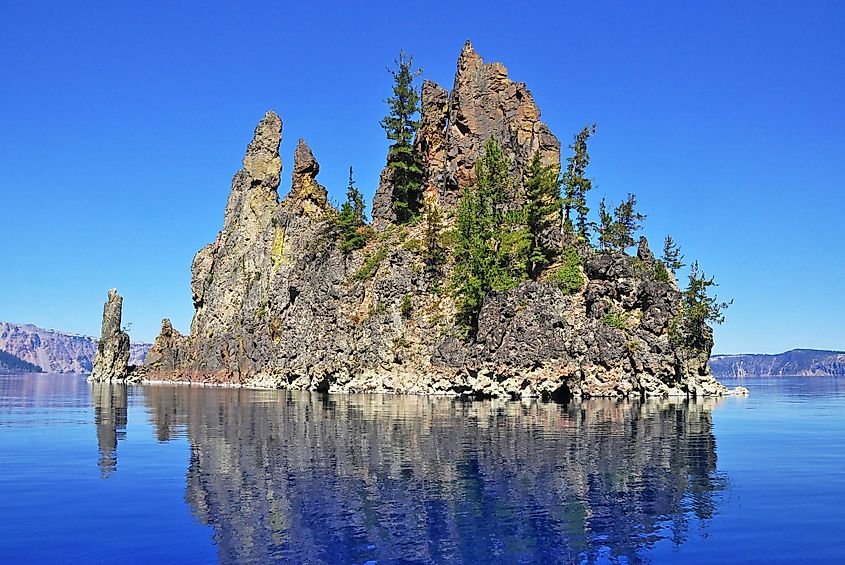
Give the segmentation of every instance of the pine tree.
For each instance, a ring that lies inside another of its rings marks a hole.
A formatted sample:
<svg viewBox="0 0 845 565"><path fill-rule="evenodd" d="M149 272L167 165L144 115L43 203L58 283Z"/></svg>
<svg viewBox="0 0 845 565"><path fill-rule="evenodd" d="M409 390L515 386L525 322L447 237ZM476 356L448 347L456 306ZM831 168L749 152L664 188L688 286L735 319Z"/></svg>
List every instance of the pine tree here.
<svg viewBox="0 0 845 565"><path fill-rule="evenodd" d="M477 323L477 316L483 299L490 287L488 277L492 255L489 248L489 231L490 214L487 208L487 203L482 197L477 186L468 186L463 189L456 213L456 227L455 264L452 280L457 296L457 321L467 334L473 333Z"/></svg>
<svg viewBox="0 0 845 565"><path fill-rule="evenodd" d="M528 276L535 281L543 270L552 260L555 254L555 250L545 239L548 230L558 221L561 207L559 168L554 166L545 166L541 164L539 153L535 153L527 171L525 184L526 200L523 208L529 236L528 264Z"/></svg>
<svg viewBox="0 0 845 565"><path fill-rule="evenodd" d="M682 294L682 311L679 319L674 322L670 334L674 343L698 351L705 349L712 338L712 331L707 323L723 324L725 318L723 312L731 305L733 301L719 302L716 296L709 296L710 288L718 286L713 277L708 278L700 269L697 261L692 264L688 278L688 285Z"/></svg>
<svg viewBox="0 0 845 565"><path fill-rule="evenodd" d="M676 274L678 270L684 267L686 265L681 261L684 257L681 253L680 247L675 243L671 235L667 235L664 241L664 247L662 259L661 259L665 267L669 269L674 274Z"/></svg>
<svg viewBox="0 0 845 565"><path fill-rule="evenodd" d="M521 210L508 210L506 206L512 184L509 174L510 162L504 155L499 144L494 138L486 143L484 153L476 162L476 179L474 184L464 187L456 214L455 247L455 265L451 283L457 294L458 322L470 336L477 330L477 317L484 297L492 290L505 290L513 287L525 278L528 253L528 231L524 225L524 215Z"/></svg>
<svg viewBox="0 0 845 565"><path fill-rule="evenodd" d="M429 267L435 267L444 261L446 257L446 250L441 237L441 232L443 228L442 215L439 207L434 204L430 203L425 206L423 214L423 218L425 230L424 235L424 256Z"/></svg>
<svg viewBox="0 0 845 565"><path fill-rule="evenodd" d="M347 192L347 199L342 205L336 220L336 226L340 241L341 252L348 253L353 250L366 246L367 234L364 228L366 222L364 198L362 194L355 185L352 168L350 165Z"/></svg>
<svg viewBox="0 0 845 565"><path fill-rule="evenodd" d="M598 226L599 246L602 251L626 252L627 248L634 244L634 234L641 229L641 222L647 217L636 211L636 196L630 193L626 200L622 201L615 209L612 214L608 211L605 199L601 200L599 208L599 217L600 221Z"/></svg>
<svg viewBox="0 0 845 565"><path fill-rule="evenodd" d="M387 69L394 79L393 96L388 98L389 113L379 123L392 143L388 156L388 165L393 171L393 210L399 223L408 223L418 216L421 206L421 192L423 167L413 147L415 132L419 125L420 95L413 81L420 76L422 71L413 67L413 58L402 50L395 62L396 69Z"/></svg>
<svg viewBox="0 0 845 565"><path fill-rule="evenodd" d="M586 195L592 188L591 180L586 177L586 169L590 161L587 145L587 141L597 131L594 123L592 126L586 126L576 135L572 144L568 147L573 150L573 154L567 158L568 165L562 179L564 188L563 212L563 232L577 234L580 238L587 239L590 225L587 218L589 211L586 201ZM576 213L573 225L572 212Z"/></svg>
<svg viewBox="0 0 845 565"><path fill-rule="evenodd" d="M602 198L599 205L599 217L598 234L599 246L602 251L607 251L613 248L614 234L616 228L613 215L608 211L605 198Z"/></svg>
<svg viewBox="0 0 845 565"><path fill-rule="evenodd" d="M642 228L641 222L645 220L646 216L636 211L636 196L629 193L627 199L621 203L614 211L614 221L617 227L615 231L614 242L616 249L623 252L629 247L635 243L634 234Z"/></svg>

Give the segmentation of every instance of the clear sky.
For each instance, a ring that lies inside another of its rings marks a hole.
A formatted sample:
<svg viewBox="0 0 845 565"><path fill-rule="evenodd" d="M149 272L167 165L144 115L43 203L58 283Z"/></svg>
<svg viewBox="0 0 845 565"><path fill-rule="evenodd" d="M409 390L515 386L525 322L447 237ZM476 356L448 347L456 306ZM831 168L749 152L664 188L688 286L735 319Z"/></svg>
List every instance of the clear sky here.
<svg viewBox="0 0 845 565"><path fill-rule="evenodd" d="M0 319L96 335L107 289L116 286L125 297L124 317L134 340L153 340L163 316L187 333L191 319L190 266L192 256L220 230L228 191L254 127L266 110L274 109L284 121L282 194L289 188L293 149L299 136L307 140L321 164L320 182L340 201L350 164L370 201L388 144L378 124L391 83L385 67L402 47L412 52L426 77L451 88L457 56L467 37L486 60L504 62L514 80L527 82L549 126L566 145L585 123L599 124L591 146L594 209L602 195L614 202L634 191L647 218L645 232L656 249L667 232L720 283L719 297L735 299L716 335L716 352L777 352L795 347L845 349L845 180L845 5L841 2L551 2L517 6L512 2L297 2L195 2L0 2L0 257Z"/></svg>

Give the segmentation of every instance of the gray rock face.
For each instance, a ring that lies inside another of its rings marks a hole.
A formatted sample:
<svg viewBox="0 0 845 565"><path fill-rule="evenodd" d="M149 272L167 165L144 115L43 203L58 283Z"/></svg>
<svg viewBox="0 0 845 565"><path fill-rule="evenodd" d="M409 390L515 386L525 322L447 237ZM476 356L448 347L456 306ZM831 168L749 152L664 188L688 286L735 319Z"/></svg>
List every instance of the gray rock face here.
<svg viewBox="0 0 845 565"><path fill-rule="evenodd" d="M455 298L447 289L453 263L432 270L420 252L425 226L400 226L393 223L390 169L386 169L373 206L374 223L381 231L362 250L341 253L334 232L335 211L327 202L325 189L316 181L320 166L304 141L296 149L290 192L279 202L281 120L270 111L260 122L244 157L244 168L235 175L222 229L215 241L198 252L192 264L192 292L196 310L189 336L179 335L166 320L144 367L149 379L213 382L340 392L390 392L517 397L720 395L726 391L707 371L709 347L690 358L672 349L668 335L669 324L681 307L677 285L654 280L654 259L644 239L640 241L638 258L585 249L582 290L567 296L549 279L524 283L509 291L492 293L483 301L476 340L458 340ZM462 52L452 94L430 82L423 84L423 113L415 147L427 170L423 196L449 213L456 205L458 192L472 180L474 162L490 135L499 138L514 164L515 179L537 151L546 163L560 163L559 142L539 120L539 111L525 86L511 82L501 64L485 64L468 43ZM515 182L514 200L520 198L521 183Z"/></svg>
<svg viewBox="0 0 845 565"><path fill-rule="evenodd" d="M89 381L96 382L106 382L125 381L129 374L129 356L130 342L128 334L121 329L122 310L122 297L118 295L115 288L108 291L108 299L104 306L101 336Z"/></svg>

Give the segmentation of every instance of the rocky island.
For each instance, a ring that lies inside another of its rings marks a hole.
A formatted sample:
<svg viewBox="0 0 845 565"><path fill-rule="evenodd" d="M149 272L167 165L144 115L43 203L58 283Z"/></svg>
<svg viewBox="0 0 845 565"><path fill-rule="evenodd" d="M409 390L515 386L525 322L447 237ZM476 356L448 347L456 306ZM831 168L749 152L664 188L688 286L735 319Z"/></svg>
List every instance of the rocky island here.
<svg viewBox="0 0 845 565"><path fill-rule="evenodd" d="M560 141L540 119L540 112L527 86L510 80L504 65L484 62L468 41L461 52L451 92L428 80L415 91L410 60L400 56L390 114L383 123L392 143L373 202L371 222L363 222L362 202L350 173L349 201L338 211L317 179L321 167L306 142L298 141L289 191L280 199L282 120L270 111L258 123L239 172L234 176L222 227L215 241L198 251L191 266L194 313L189 336L178 333L166 318L143 367L127 368L129 338L119 328L119 296L110 294L93 380L117 379L225 384L338 392L379 392L464 395L478 397L716 396L728 393L707 367L713 340L707 321L718 321L719 305L705 294L711 282L694 268L686 291L678 286L672 265L656 258L642 236L634 254L627 253L643 215L634 212L634 196L609 212L602 200L598 227L587 221L586 141L594 130L589 127L574 137L571 154L562 164Z"/></svg>

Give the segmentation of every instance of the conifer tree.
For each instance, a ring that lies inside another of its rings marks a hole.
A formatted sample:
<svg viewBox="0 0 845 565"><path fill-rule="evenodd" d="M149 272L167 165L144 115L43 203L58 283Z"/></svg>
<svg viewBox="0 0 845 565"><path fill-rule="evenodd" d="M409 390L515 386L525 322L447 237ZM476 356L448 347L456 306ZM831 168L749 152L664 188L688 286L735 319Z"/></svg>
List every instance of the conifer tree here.
<svg viewBox="0 0 845 565"><path fill-rule="evenodd" d="M524 217L521 210L508 210L506 206L512 184L509 174L510 163L496 140L491 138L485 146L485 151L476 162L476 179L474 184L464 187L456 213L455 248L455 266L452 278L452 285L457 294L458 322L470 336L477 330L477 318L483 299L489 291L510 289L525 278L529 236L524 226Z"/></svg>
<svg viewBox="0 0 845 565"><path fill-rule="evenodd" d="M441 238L441 232L443 228L442 215L439 206L429 203L424 207L423 218L425 230L424 235L424 253L428 267L434 267L442 263L446 256L446 250Z"/></svg>
<svg viewBox="0 0 845 565"><path fill-rule="evenodd" d="M554 166L545 166L541 164L539 153L535 153L526 173L524 214L529 236L528 265L528 275L531 279L536 280L543 268L551 262L556 251L545 239L546 231L553 226L558 219L561 207L559 168Z"/></svg>
<svg viewBox="0 0 845 565"><path fill-rule="evenodd" d="M614 222L616 226L614 243L617 250L624 252L626 249L635 243L634 234L642 228L641 222L645 220L646 216L636 211L636 196L629 193L627 197L614 211Z"/></svg>
<svg viewBox="0 0 845 565"><path fill-rule="evenodd" d="M599 244L601 250L606 251L610 250L620 252L625 252L627 248L634 244L634 234L641 229L641 222L647 217L636 211L636 196L629 193L627 199L621 202L615 209L612 214L608 211L605 199L601 200L599 208L599 217L600 221L598 226Z"/></svg>
<svg viewBox="0 0 845 565"><path fill-rule="evenodd" d="M337 231L340 238L340 249L345 253L364 247L367 234L363 228L366 223L364 197L355 185L352 168L350 165L346 200L342 205L336 220Z"/></svg>
<svg viewBox="0 0 845 565"><path fill-rule="evenodd" d="M602 251L608 251L613 247L614 235L616 228L613 216L608 210L604 196L599 205L599 217L598 234L599 246Z"/></svg>
<svg viewBox="0 0 845 565"><path fill-rule="evenodd" d="M667 235L664 241L664 246L663 255L661 259L665 267L669 269L674 274L676 274L678 270L684 267L685 265L682 261L684 257L681 253L680 247L675 243L671 235Z"/></svg>
<svg viewBox="0 0 845 565"><path fill-rule="evenodd" d="M416 130L419 125L420 95L414 83L415 79L421 75L421 69L414 69L412 57L402 50L395 62L396 69L387 68L394 80L393 95L387 99L389 113L379 123L392 143L388 157L388 165L393 171L393 210L399 223L408 223L418 216L421 206L421 192L423 168L419 158L414 150L413 143Z"/></svg>
<svg viewBox="0 0 845 565"><path fill-rule="evenodd" d="M718 286L713 277L708 278L699 268L698 261L692 263L688 279L688 285L682 294L682 311L679 319L675 321L670 329L670 335L676 345L682 345L697 351L705 347L713 335L708 323L722 324L724 320L724 310L730 306L733 301L719 302L716 296L709 296L710 288Z"/></svg>
<svg viewBox="0 0 845 565"><path fill-rule="evenodd" d="M567 158L568 165L562 179L564 188L563 212L563 231L567 233L573 233L586 240L588 238L589 224L587 217L589 212L585 195L592 189L591 179L586 178L586 169L590 161L587 145L587 141L597 131L594 123L592 126L586 126L577 134L569 148L573 150L573 154ZM572 215L573 211L575 216L573 221Z"/></svg>

